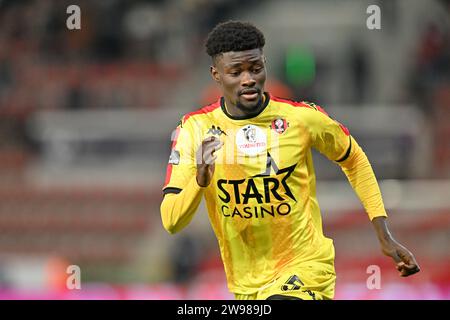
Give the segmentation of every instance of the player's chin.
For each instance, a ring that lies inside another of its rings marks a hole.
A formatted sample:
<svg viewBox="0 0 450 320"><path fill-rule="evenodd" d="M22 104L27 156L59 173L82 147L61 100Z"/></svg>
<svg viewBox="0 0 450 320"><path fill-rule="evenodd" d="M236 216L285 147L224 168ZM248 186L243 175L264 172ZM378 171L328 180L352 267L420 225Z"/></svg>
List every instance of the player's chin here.
<svg viewBox="0 0 450 320"><path fill-rule="evenodd" d="M259 105L261 98L259 94L258 97L255 99L250 100L245 98L242 96L239 97L239 104L241 108L246 110L247 111L252 111L256 109Z"/></svg>

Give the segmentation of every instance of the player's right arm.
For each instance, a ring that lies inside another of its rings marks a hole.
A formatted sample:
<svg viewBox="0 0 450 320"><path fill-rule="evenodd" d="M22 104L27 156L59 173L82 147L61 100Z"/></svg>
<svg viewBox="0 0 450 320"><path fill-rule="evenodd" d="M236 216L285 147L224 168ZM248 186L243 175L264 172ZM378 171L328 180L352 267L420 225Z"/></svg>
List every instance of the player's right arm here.
<svg viewBox="0 0 450 320"><path fill-rule="evenodd" d="M164 198L160 207L163 226L168 232L172 234L181 230L190 223L201 201L204 187L208 186L212 178L214 171L214 163L216 159L214 152L222 146L221 142L213 137L205 138L196 151L195 135L191 125L180 123L175 132L173 140L171 155L167 169L166 180L163 190L164 194Z"/></svg>

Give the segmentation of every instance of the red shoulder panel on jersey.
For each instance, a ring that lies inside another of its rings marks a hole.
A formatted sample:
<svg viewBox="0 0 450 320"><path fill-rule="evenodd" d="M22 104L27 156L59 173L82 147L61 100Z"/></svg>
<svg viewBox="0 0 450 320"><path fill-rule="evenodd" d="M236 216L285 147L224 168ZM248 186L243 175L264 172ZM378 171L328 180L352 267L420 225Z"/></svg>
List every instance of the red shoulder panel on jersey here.
<svg viewBox="0 0 450 320"><path fill-rule="evenodd" d="M211 112L220 107L220 98L219 100L196 111L191 112L186 114L183 119L183 123L184 123L192 116L198 114L205 114Z"/></svg>
<svg viewBox="0 0 450 320"><path fill-rule="evenodd" d="M289 104L293 106L306 107L310 108L310 106L303 104L303 103L288 99L277 97L270 95L270 99L277 102L280 102Z"/></svg>
<svg viewBox="0 0 450 320"><path fill-rule="evenodd" d="M322 113L331 118L325 110L321 107L320 106L313 103L308 103L304 101L303 102L299 102L288 99L280 98L271 96L271 99L278 102L282 102L296 107L304 107L314 109L321 112ZM339 125L345 134L348 136L350 135L349 129L337 121L335 120Z"/></svg>
<svg viewBox="0 0 450 320"><path fill-rule="evenodd" d="M310 103L310 104L304 101L300 102L295 101L293 100L282 98L271 96L271 99L278 102L281 102L289 104L293 106L300 107L304 107L317 110L328 116L329 116L327 112L321 107L313 103Z"/></svg>
<svg viewBox="0 0 450 320"><path fill-rule="evenodd" d="M162 189L163 189L167 186L170 181L170 180L172 173L172 166L173 166L172 164L168 164L167 166L166 173L165 181Z"/></svg>
<svg viewBox="0 0 450 320"><path fill-rule="evenodd" d="M329 116L327 112L321 107L319 105L315 105L315 108L319 111L328 116Z"/></svg>
<svg viewBox="0 0 450 320"><path fill-rule="evenodd" d="M339 121L338 123L340 127L347 136L351 135L350 134L349 130L346 126L342 125Z"/></svg>

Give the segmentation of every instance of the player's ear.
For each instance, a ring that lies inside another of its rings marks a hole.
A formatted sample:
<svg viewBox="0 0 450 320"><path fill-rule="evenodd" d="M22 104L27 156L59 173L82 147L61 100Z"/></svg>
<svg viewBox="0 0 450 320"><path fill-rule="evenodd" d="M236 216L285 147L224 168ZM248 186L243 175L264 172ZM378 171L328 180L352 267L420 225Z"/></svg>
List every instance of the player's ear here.
<svg viewBox="0 0 450 320"><path fill-rule="evenodd" d="M220 84L221 83L219 73L216 67L212 65L211 67L210 65L210 72L212 77L214 81Z"/></svg>

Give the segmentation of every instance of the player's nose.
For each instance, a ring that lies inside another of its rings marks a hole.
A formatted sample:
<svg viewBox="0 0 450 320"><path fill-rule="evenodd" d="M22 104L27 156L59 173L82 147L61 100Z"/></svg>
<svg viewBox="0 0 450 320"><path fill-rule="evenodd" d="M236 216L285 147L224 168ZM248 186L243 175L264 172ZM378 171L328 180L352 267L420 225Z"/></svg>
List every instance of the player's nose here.
<svg viewBox="0 0 450 320"><path fill-rule="evenodd" d="M256 83L256 81L252 76L250 72L243 72L242 74L241 85L244 87L253 87Z"/></svg>

